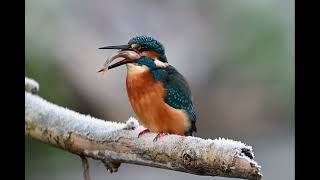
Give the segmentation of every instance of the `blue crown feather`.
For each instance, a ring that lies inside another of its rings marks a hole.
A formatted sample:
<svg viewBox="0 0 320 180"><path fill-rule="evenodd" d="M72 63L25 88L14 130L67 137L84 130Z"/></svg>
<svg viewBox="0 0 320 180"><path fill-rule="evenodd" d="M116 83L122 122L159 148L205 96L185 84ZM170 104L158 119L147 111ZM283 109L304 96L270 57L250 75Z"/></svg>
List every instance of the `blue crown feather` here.
<svg viewBox="0 0 320 180"><path fill-rule="evenodd" d="M156 52L160 55L165 55L165 49L163 45L160 42L153 38L149 36L136 36L129 40L128 44L130 45L134 44L138 44L142 46L145 46L147 50L155 51Z"/></svg>

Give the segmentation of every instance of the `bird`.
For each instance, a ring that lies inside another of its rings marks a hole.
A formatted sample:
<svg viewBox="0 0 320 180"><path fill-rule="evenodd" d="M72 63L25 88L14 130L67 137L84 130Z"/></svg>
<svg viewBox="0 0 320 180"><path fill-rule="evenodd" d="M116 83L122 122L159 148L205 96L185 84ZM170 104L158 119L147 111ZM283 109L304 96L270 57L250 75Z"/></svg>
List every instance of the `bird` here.
<svg viewBox="0 0 320 180"><path fill-rule="evenodd" d="M154 142L162 137L171 134L175 134L185 136L195 136L197 131L196 124L197 116L193 101L192 94L188 83L186 79L176 68L169 64L165 53L165 49L162 43L150 36L140 35L142 36L136 36L130 39L127 44L121 45L100 47L99 49L113 49L118 51L111 55L105 63L103 67L97 72L104 72L122 65L126 65L127 69L126 86L127 94L131 105L134 112L137 116L139 121L145 129L138 134L138 138L147 133L152 132L157 133ZM111 64L114 60L122 57L122 60L115 63Z"/></svg>

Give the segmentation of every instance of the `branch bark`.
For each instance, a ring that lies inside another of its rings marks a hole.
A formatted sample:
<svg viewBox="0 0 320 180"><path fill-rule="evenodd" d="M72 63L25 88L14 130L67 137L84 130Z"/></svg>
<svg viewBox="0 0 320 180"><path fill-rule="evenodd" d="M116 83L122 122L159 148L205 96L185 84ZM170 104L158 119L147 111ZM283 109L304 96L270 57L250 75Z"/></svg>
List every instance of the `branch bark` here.
<svg viewBox="0 0 320 180"><path fill-rule="evenodd" d="M109 172L116 172L121 163L127 163L154 167L184 172L198 175L227 177L249 179L261 179L260 166L253 160L254 156L252 148L240 142L221 138L212 140L195 137L189 137L174 135L169 135L162 138L158 142L153 142L154 133L147 134L137 139L137 133L143 129L134 118L130 118L126 124L107 121L94 118L87 115L83 115L65 108L53 104L30 92L34 92L40 87L33 81L29 81L26 77L25 108L25 134L40 141L65 150L83 157L89 157L97 160L101 160L105 165Z"/></svg>

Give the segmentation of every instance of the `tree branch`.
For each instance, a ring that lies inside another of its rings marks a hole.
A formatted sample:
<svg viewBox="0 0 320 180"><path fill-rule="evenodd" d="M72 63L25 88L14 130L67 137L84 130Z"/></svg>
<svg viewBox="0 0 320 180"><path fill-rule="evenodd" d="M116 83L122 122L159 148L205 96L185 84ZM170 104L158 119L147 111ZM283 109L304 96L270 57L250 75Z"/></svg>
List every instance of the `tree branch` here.
<svg viewBox="0 0 320 180"><path fill-rule="evenodd" d="M169 135L162 138L158 142L153 142L154 133L147 134L137 139L138 132L143 129L134 118L130 118L126 124L107 121L94 118L87 115L82 115L78 113L51 103L36 95L29 93L30 91L34 92L34 88L38 85L32 81L26 80L25 105L25 134L42 142L81 156L101 160L105 165L109 172L116 172L121 163L127 163L154 167L184 172L198 175L230 177L248 179L261 179L260 166L253 160L254 155L251 147L240 142L221 138L213 140L194 137L189 137L174 135Z"/></svg>

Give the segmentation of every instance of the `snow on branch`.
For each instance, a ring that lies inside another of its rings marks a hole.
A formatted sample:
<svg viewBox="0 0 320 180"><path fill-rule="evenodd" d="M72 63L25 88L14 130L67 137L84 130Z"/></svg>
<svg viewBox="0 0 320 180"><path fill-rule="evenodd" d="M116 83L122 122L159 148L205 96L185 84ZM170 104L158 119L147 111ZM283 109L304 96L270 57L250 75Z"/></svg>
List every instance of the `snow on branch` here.
<svg viewBox="0 0 320 180"><path fill-rule="evenodd" d="M25 107L25 134L37 140L78 155L83 159L87 157L102 161L109 172L117 172L121 163L128 163L166 169L199 175L210 176L217 176L247 179L261 179L260 166L253 160L254 156L252 148L240 142L222 138L216 139L203 139L196 137L189 137L174 135L169 135L162 138L156 142L152 142L155 134L149 133L137 139L138 132L143 129L134 118L130 118L126 124L101 120L87 115L83 115L78 113L51 103L36 95L30 93L35 91L39 88L36 82L26 78Z"/></svg>

